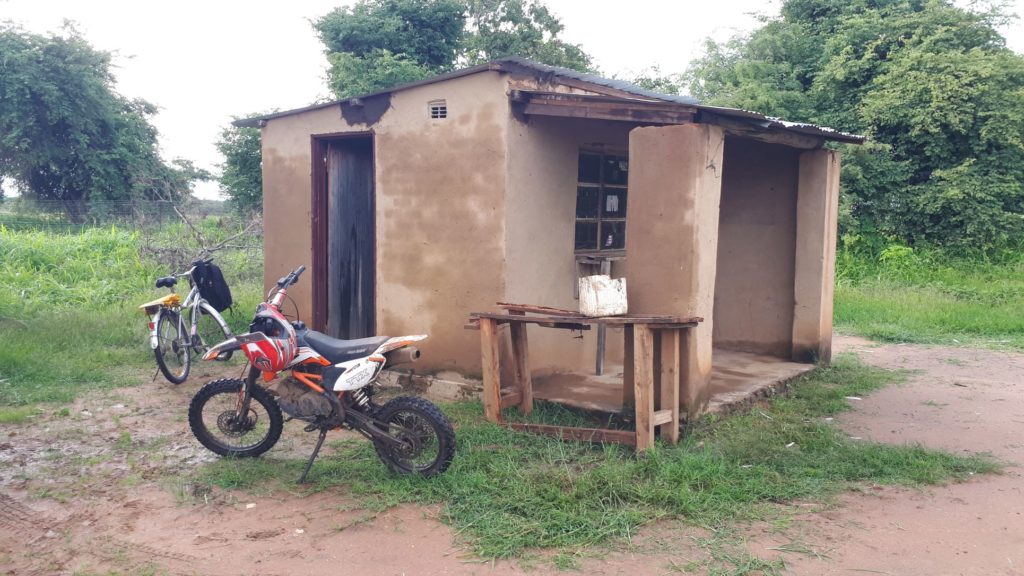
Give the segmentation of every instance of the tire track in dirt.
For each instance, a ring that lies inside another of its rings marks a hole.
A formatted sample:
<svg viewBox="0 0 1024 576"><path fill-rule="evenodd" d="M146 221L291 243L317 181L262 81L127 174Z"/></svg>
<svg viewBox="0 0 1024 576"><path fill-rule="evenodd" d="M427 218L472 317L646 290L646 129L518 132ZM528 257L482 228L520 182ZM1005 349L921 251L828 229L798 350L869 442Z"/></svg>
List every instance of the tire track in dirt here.
<svg viewBox="0 0 1024 576"><path fill-rule="evenodd" d="M36 528L36 523L32 518L40 516L35 511L10 497L0 492L0 526L9 529L14 533L20 530Z"/></svg>

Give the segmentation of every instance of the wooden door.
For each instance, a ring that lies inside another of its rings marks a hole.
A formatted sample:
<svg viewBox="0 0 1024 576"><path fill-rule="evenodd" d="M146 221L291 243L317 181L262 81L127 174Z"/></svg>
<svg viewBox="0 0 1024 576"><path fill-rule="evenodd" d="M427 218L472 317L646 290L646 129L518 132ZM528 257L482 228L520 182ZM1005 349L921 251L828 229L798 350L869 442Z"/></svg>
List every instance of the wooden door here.
<svg viewBox="0 0 1024 576"><path fill-rule="evenodd" d="M371 137L329 141L327 145L326 156L327 178L327 276L326 280L327 334L338 338L351 339L373 336L375 329L375 230L373 142Z"/></svg>

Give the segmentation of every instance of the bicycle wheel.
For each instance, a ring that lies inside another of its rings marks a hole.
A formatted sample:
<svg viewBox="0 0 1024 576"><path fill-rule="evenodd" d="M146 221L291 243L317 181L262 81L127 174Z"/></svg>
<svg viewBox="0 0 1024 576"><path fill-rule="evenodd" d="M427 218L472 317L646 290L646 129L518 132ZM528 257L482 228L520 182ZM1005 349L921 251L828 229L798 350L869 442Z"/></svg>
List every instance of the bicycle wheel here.
<svg viewBox="0 0 1024 576"><path fill-rule="evenodd" d="M197 332L193 340L193 348L200 357L210 348L226 340L231 337L231 333L225 321L216 310L206 302L201 302L195 311ZM225 361L231 358L233 351L221 353L216 359L218 361Z"/></svg>
<svg viewBox="0 0 1024 576"><path fill-rule="evenodd" d="M283 427L283 415L275 400L266 390L251 382L249 411L242 417L238 416L237 404L243 383L242 379L221 379L212 381L199 390L191 401L188 414L189 424L194 435L204 447L221 456L242 457L255 457L270 449L279 440Z"/></svg>
<svg viewBox="0 0 1024 576"><path fill-rule="evenodd" d="M156 326L157 338L157 346L154 351L157 364L161 372L167 380L174 384L180 384L186 380L189 372L190 364L188 337L184 332L180 319L179 313L173 310L166 309L161 312Z"/></svg>

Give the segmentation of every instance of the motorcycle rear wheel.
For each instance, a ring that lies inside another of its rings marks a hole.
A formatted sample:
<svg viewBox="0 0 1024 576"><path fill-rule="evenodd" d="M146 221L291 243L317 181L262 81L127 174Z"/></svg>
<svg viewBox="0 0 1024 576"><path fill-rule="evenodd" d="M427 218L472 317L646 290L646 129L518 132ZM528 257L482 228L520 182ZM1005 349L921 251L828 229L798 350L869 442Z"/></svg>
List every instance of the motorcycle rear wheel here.
<svg viewBox="0 0 1024 576"><path fill-rule="evenodd" d="M237 403L244 381L240 379L219 379L210 382L201 388L191 400L188 415L191 431L203 446L220 456L243 457L256 457L273 447L279 439L283 429L283 418L281 410L272 395L262 388L250 383L251 400L247 414L240 419L237 414Z"/></svg>
<svg viewBox="0 0 1024 576"><path fill-rule="evenodd" d="M383 406L377 414L376 420L388 425L386 433L402 442L402 447L396 447L378 440L373 443L381 460L394 472L405 475L416 474L428 477L442 473L450 466L455 454L455 433L447 417L432 403L422 398L414 397L398 397Z"/></svg>

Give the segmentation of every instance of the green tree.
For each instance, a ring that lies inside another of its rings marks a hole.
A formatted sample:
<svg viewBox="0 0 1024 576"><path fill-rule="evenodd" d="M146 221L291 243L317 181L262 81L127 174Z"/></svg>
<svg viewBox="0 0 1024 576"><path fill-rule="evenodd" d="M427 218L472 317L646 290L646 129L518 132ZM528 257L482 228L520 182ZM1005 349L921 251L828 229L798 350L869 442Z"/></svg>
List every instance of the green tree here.
<svg viewBox="0 0 1024 576"><path fill-rule="evenodd" d="M369 93L395 85L413 81L450 70L456 58L464 32L465 6L460 0L361 0L351 6L337 8L316 21L314 25L327 51L329 63L329 86L338 98L342 98Z"/></svg>
<svg viewBox="0 0 1024 576"><path fill-rule="evenodd" d="M456 64L475 64L508 56L520 56L556 66L587 70L591 67L591 59L579 46L562 41L559 36L563 28L559 20L538 0L360 0L353 5L336 9L313 23L325 47L329 62L329 86L338 98L344 98L369 93L452 70Z"/></svg>
<svg viewBox="0 0 1024 576"><path fill-rule="evenodd" d="M243 213L262 212L262 161L260 128L250 127L238 127L230 125L222 129L216 146L224 160L220 165L221 173L219 180L221 191L228 197L228 201L236 211Z"/></svg>
<svg viewBox="0 0 1024 576"><path fill-rule="evenodd" d="M471 65L509 56L518 56L551 65L584 71L590 70L592 66L591 58L577 45L563 41L559 37L564 28L560 21L538 0L469 0L467 6L467 22L469 31L463 44L460 54Z"/></svg>
<svg viewBox="0 0 1024 576"><path fill-rule="evenodd" d="M161 161L157 145L157 133L149 120L157 109L146 101L125 99L115 91L110 54L93 48L70 26L65 26L62 34L46 36L29 33L12 24L1 24L0 29L0 177L8 177L28 196L43 200L59 200L70 220L82 221L89 210L113 202L137 199L177 200L189 193L189 176L198 175Z"/></svg>
<svg viewBox="0 0 1024 576"><path fill-rule="evenodd" d="M1024 70L1024 57L1007 49L996 28L1007 20L998 7L982 11L963 10L944 0L786 0L778 18L768 20L752 34L721 44L709 42L705 55L687 70L691 93L710 103L757 110L768 114L823 124L870 136L871 146L848 148L843 177L850 218L843 223L846 232L910 242L978 247L1005 244L1024 235Z"/></svg>

